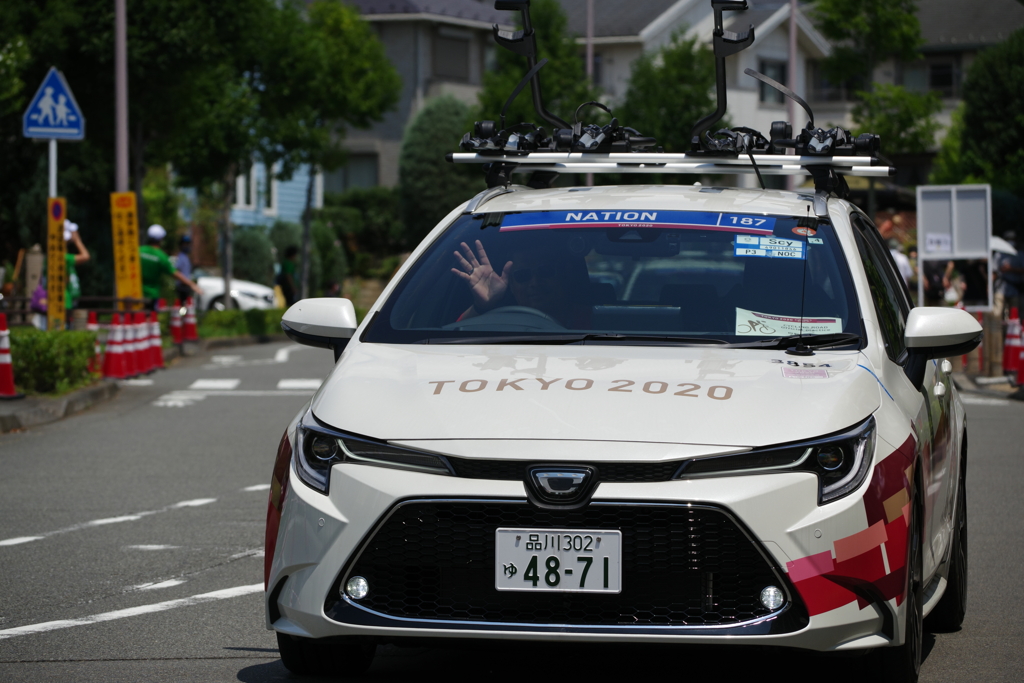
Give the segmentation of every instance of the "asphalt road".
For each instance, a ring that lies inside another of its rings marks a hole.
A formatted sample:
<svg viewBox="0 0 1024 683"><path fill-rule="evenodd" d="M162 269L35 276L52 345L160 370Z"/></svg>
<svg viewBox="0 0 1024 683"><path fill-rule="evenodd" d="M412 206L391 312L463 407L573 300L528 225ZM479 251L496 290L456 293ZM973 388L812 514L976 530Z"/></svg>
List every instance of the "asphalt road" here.
<svg viewBox="0 0 1024 683"><path fill-rule="evenodd" d="M153 376L151 384L126 385L115 400L63 421L0 438L0 681L241 681L251 683L294 680L279 663L274 635L265 630L262 606L263 536L267 491L276 446L289 420L301 408L330 367L330 352L282 344L238 348L190 359ZM923 681L1016 681L1024 678L1024 598L1018 588L1024 556L1024 521L1019 510L1024 469L1024 404L969 396L969 453L970 585L968 617L961 632L927 636ZM398 681L435 676L456 680L548 678L563 675L585 680L666 676L764 677L765 672L836 680L862 680L857 659L774 651L703 648L540 646L525 644L498 646L456 643L448 647L382 647L364 681Z"/></svg>

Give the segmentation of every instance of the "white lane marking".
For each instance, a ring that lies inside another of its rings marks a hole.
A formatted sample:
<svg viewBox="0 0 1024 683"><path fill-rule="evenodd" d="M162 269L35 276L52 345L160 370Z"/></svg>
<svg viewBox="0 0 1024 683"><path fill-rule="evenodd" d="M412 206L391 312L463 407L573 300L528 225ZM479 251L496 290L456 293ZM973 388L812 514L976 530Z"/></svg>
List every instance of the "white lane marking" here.
<svg viewBox="0 0 1024 683"><path fill-rule="evenodd" d="M185 583L185 579L170 579L162 582L141 584L133 587L134 590L152 590L173 587Z"/></svg>
<svg viewBox="0 0 1024 683"><path fill-rule="evenodd" d="M961 395L961 399L965 405L976 405L999 406L1006 406L1010 404L1010 400L984 397Z"/></svg>
<svg viewBox="0 0 1024 683"><path fill-rule="evenodd" d="M155 383L153 379L126 379L119 382L122 386L135 386L140 387L151 386Z"/></svg>
<svg viewBox="0 0 1024 683"><path fill-rule="evenodd" d="M279 364L288 362L290 353L303 347L300 345L292 345L278 350L273 358L267 358L251 360L244 360L242 356L229 355L221 356L212 356L211 362L202 366L205 369L221 369L227 367L259 366Z"/></svg>
<svg viewBox="0 0 1024 683"><path fill-rule="evenodd" d="M40 535L13 538L0 541L0 546L15 545L43 539L52 536L112 524L131 521L136 521L144 517L187 507L195 507L215 502L217 498L206 498L182 501L156 510L144 511L128 515L110 518L105 518L77 524L57 530L46 532Z"/></svg>
<svg viewBox="0 0 1024 683"><path fill-rule="evenodd" d="M324 380L319 379L282 379L277 384L277 390L291 390L308 389L317 390Z"/></svg>
<svg viewBox="0 0 1024 683"><path fill-rule="evenodd" d="M167 545L129 545L124 547L127 549L132 550L151 551L179 549L181 546Z"/></svg>
<svg viewBox="0 0 1024 683"><path fill-rule="evenodd" d="M232 560L239 559L247 557L264 557L265 553L263 548L255 548L257 549L252 549L230 556L229 559Z"/></svg>
<svg viewBox="0 0 1024 683"><path fill-rule="evenodd" d="M116 517L94 520L84 523L88 526L100 526L138 520L142 518L142 514L137 514L133 515L128 515Z"/></svg>
<svg viewBox="0 0 1024 683"><path fill-rule="evenodd" d="M188 389L195 390L233 390L237 388L240 383L241 379L200 379L193 382Z"/></svg>
<svg viewBox="0 0 1024 683"><path fill-rule="evenodd" d="M244 492L255 492L269 490L272 486L269 484L259 484L251 486L240 489Z"/></svg>
<svg viewBox="0 0 1024 683"><path fill-rule="evenodd" d="M0 546L11 546L30 542L43 539L43 536L26 536L22 537L17 537L0 541Z"/></svg>
<svg viewBox="0 0 1024 683"><path fill-rule="evenodd" d="M301 345L295 344L279 349L275 354L274 361L277 363L284 363L288 362L290 353L301 348Z"/></svg>
<svg viewBox="0 0 1024 683"><path fill-rule="evenodd" d="M212 363L222 365L233 365L243 360L243 356L239 355L215 355L211 357Z"/></svg>
<svg viewBox="0 0 1024 683"><path fill-rule="evenodd" d="M212 396L251 397L279 397L310 396L315 390L246 390L224 391L198 391L178 390L163 395L151 403L157 407L186 407Z"/></svg>
<svg viewBox="0 0 1024 683"><path fill-rule="evenodd" d="M80 618L45 622L7 629L0 630L0 640L19 636L35 634L77 626L99 623L130 617L153 613L220 600L227 599L264 591L263 582L257 584L242 586L206 593L184 598L108 612Z"/></svg>
<svg viewBox="0 0 1024 683"><path fill-rule="evenodd" d="M195 499L182 501L171 506L172 509L175 509L187 507L196 507L216 502L217 498L203 498L199 499Z"/></svg>

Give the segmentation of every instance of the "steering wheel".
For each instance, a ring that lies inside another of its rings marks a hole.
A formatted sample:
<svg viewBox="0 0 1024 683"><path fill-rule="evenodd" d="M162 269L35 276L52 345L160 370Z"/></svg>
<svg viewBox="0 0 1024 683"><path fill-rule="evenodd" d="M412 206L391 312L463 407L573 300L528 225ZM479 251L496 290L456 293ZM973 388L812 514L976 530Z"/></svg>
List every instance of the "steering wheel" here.
<svg viewBox="0 0 1024 683"><path fill-rule="evenodd" d="M478 316L446 325L442 328L464 331L480 330L493 331L515 331L519 332L534 330L565 330L564 326L547 314L537 309L525 306L511 305L492 309Z"/></svg>

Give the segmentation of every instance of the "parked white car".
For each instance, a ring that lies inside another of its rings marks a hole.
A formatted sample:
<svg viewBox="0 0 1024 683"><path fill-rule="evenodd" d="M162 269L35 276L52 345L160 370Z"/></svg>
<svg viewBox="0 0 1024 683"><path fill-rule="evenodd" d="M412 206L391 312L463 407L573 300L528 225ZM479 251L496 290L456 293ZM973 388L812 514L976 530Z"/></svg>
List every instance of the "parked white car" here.
<svg viewBox="0 0 1024 683"><path fill-rule="evenodd" d="M298 302L284 316L285 331L299 343L333 348L338 362L310 404L297 414L281 440L273 476L266 539L266 620L291 671L355 673L369 665L375 643L397 639L470 637L566 641L773 645L829 652L879 649L879 655L842 664L872 666L892 680L917 680L924 628L957 628L966 610L967 549L965 487L967 444L965 414L946 360L976 346L982 329L972 316L956 309L914 308L885 244L867 216L848 202L791 192L635 184L620 188L516 189L486 193L450 213L419 246L358 327L349 300L317 299Z"/></svg>
<svg viewBox="0 0 1024 683"><path fill-rule="evenodd" d="M274 290L264 285L244 280L231 279L231 294L234 303L233 307L239 310L262 309L269 309L275 306ZM197 284L203 290L197 301L198 311L225 310L224 283L223 278L218 276L201 276L197 280Z"/></svg>

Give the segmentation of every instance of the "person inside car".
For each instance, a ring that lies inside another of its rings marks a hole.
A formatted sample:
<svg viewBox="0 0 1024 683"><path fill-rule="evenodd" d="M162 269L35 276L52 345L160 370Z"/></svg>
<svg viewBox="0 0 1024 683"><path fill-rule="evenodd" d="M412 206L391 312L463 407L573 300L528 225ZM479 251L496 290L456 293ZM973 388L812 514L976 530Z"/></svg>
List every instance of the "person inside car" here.
<svg viewBox="0 0 1024 683"><path fill-rule="evenodd" d="M457 266L450 269L467 284L474 303L459 316L459 321L481 315L500 307L515 305L531 308L544 313L566 328L575 329L588 328L590 324L589 281L585 261L556 249L550 249L543 243L522 244L511 252L512 259L506 262L499 273L492 265L482 243L477 239L474 250L464 241L455 253Z"/></svg>

